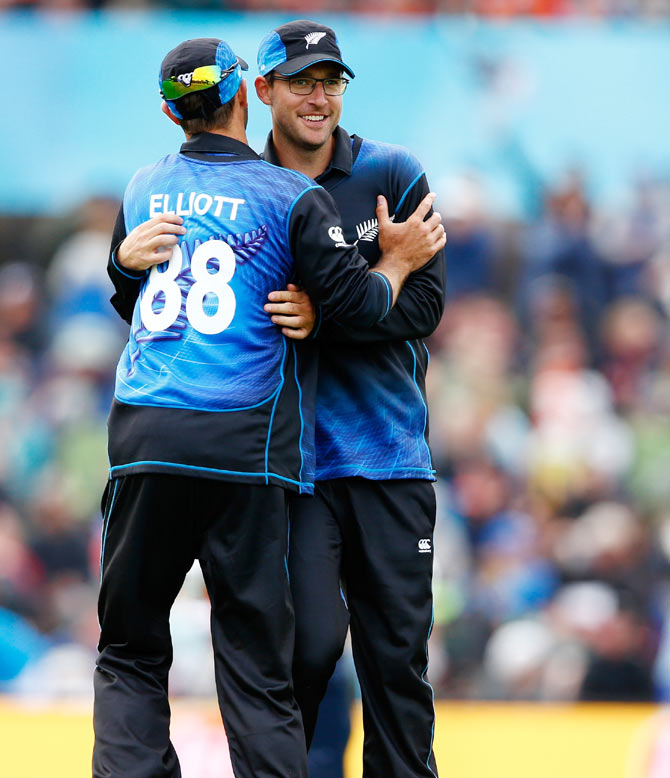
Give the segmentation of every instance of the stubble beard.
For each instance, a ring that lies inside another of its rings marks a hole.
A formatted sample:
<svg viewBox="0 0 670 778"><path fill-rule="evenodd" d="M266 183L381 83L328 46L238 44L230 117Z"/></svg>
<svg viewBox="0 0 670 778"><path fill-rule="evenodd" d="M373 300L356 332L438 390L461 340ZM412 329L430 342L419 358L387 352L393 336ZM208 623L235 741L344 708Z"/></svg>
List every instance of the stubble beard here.
<svg viewBox="0 0 670 778"><path fill-rule="evenodd" d="M285 123L281 122L278 126L287 141L294 147L303 151L312 152L316 152L322 149L332 139L332 132L321 142L311 142L300 134L296 128L289 126Z"/></svg>

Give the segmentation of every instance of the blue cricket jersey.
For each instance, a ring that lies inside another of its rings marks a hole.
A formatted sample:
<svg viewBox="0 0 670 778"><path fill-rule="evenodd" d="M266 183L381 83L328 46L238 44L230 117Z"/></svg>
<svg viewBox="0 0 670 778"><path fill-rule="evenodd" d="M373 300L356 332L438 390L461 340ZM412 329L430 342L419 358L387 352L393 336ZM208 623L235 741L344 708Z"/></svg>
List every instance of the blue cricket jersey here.
<svg viewBox="0 0 670 778"><path fill-rule="evenodd" d="M329 195L304 175L263 162L248 146L225 136L203 133L184 143L181 150L137 172L127 188L111 245L115 247L131 229L159 213L171 211L183 216L187 233L165 263L138 274L116 265L112 253L109 270L117 290L112 302L132 327L117 369L115 395L109 421L109 455L112 475L147 472L176 472L228 480L277 484L302 492L312 492L314 476L314 432L315 359L310 345L299 349L282 335L263 308L269 293L298 277L327 317L370 327L389 313L389 281L373 272L354 247L343 245L337 212Z"/></svg>
<svg viewBox="0 0 670 778"><path fill-rule="evenodd" d="M428 442L428 414L425 392L425 377L429 356L422 339L432 333L439 323L444 307L445 283L445 254L441 250L427 265L409 276L392 310L383 321L367 329L324 320L317 337L320 347L316 419L316 480L356 476L377 480L412 478L435 480ZM411 153L401 147L349 135L339 126L335 133L335 149L329 168L315 180L331 193L341 215L345 240L355 245L372 268L380 260L375 198L382 193L387 199L390 213L400 222L408 218L429 190L423 169ZM279 163L270 136L263 155L266 160Z"/></svg>

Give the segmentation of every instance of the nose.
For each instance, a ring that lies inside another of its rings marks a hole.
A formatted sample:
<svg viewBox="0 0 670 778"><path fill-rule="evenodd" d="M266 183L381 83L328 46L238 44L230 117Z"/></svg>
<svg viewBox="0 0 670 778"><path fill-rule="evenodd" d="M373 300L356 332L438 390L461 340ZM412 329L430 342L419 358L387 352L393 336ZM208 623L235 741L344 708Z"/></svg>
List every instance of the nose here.
<svg viewBox="0 0 670 778"><path fill-rule="evenodd" d="M321 82L317 82L310 96L310 102L319 105L323 105L327 103L327 97L325 93L323 83Z"/></svg>

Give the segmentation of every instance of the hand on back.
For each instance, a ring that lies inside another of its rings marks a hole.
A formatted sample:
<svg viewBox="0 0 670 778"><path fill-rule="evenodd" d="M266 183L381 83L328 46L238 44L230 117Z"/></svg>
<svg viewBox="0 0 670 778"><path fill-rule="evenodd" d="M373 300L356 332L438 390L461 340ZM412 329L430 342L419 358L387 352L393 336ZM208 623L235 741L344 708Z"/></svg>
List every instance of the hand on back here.
<svg viewBox="0 0 670 778"><path fill-rule="evenodd" d="M313 329L316 317L316 311L307 293L294 284L288 284L286 290L272 292L267 296L271 302L264 306L264 310L271 315L271 320L277 325L282 327L282 333L289 338L298 340L305 339Z"/></svg>
<svg viewBox="0 0 670 778"><path fill-rule="evenodd" d="M162 213L135 227L125 238L116 251L116 259L118 264L131 271L140 272L169 259L172 249L178 242L179 237L186 232L182 218L173 213Z"/></svg>

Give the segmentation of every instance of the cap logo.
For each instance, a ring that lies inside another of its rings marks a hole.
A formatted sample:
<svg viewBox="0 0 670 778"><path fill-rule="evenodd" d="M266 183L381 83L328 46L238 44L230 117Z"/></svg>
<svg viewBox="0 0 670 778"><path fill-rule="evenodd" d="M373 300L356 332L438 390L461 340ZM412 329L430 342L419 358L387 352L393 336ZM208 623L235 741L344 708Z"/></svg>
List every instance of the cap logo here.
<svg viewBox="0 0 670 778"><path fill-rule="evenodd" d="M308 49L310 45L315 45L328 33L324 32L313 32L304 36L306 41L306 49Z"/></svg>
<svg viewBox="0 0 670 778"><path fill-rule="evenodd" d="M193 72L189 72L191 73L179 74L176 78L177 81L183 83L186 87L190 87L193 75Z"/></svg>

